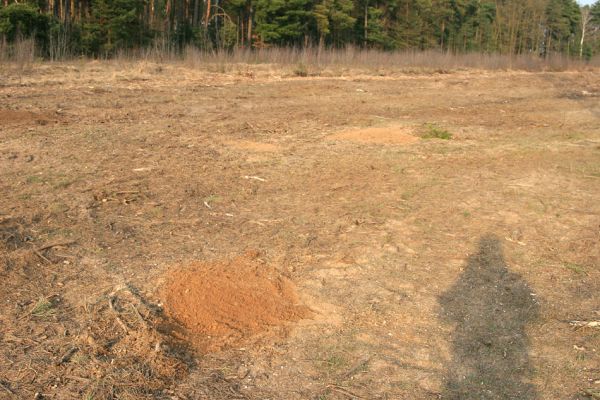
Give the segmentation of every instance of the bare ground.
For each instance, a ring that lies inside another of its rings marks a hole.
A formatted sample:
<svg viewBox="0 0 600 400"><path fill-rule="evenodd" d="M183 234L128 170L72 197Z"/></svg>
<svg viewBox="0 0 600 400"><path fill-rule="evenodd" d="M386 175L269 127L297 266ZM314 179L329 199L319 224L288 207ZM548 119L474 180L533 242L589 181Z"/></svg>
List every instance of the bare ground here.
<svg viewBox="0 0 600 400"><path fill-rule="evenodd" d="M327 77L299 78L279 67L240 66L226 74L172 64L79 62L71 64L37 65L23 74L5 69L0 82L0 272L0 398L106 399L110 398L221 399L583 399L600 391L600 329L572 326L571 321L600 321L600 78L597 71L546 73L458 71L447 74L372 74L341 70ZM184 329L161 312L161 289L170 270L191 263L232 259L250 250L259 252L260 260L294 281L300 301L312 310L313 316L285 326L287 334L260 335L209 354L194 348ZM425 139L433 125L452 134L452 140Z"/></svg>

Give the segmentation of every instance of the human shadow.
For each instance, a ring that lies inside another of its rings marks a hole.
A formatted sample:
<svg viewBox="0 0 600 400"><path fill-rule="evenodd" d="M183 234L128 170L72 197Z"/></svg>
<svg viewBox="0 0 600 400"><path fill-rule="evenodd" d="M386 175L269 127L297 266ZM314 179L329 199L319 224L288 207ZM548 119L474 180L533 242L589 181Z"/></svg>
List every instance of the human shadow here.
<svg viewBox="0 0 600 400"><path fill-rule="evenodd" d="M453 286L439 298L442 319L457 324L452 337L452 357L447 368L447 375L442 395L442 399L510 399L531 400L537 398L535 387L527 382L533 371L528 356L528 339L525 331L526 325L537 317L539 308L527 283L518 275L509 271L504 259L500 242L495 235L486 235L480 240L478 253L469 258L465 270Z"/></svg>

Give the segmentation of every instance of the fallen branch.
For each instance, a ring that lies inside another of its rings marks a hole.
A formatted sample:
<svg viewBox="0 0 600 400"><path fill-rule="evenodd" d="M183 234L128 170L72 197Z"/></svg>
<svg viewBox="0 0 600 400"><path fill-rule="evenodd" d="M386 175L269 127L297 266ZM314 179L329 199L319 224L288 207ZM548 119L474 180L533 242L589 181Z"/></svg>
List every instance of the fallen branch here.
<svg viewBox="0 0 600 400"><path fill-rule="evenodd" d="M76 243L76 241L74 240L69 240L71 241L67 241L57 242L53 243L42 246L36 249L35 250L39 252L55 247L62 246L67 246Z"/></svg>

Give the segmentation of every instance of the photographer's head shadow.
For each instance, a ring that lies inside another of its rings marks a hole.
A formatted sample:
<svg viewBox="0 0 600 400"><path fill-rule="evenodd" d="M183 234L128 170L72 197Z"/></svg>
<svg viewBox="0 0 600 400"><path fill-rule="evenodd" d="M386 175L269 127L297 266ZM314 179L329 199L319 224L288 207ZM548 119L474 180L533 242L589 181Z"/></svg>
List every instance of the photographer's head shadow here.
<svg viewBox="0 0 600 400"><path fill-rule="evenodd" d="M534 386L528 382L533 372L528 355L528 339L526 335L526 326L537 317L539 307L527 283L518 275L509 271L504 259L501 244L498 238L492 235L486 235L480 239L478 252L469 258L465 269L452 287L439 298L442 319L455 325L455 330L451 339L452 345L452 358L449 362L445 384L442 395L442 399L509 399L532 400L536 398L536 392Z"/></svg>

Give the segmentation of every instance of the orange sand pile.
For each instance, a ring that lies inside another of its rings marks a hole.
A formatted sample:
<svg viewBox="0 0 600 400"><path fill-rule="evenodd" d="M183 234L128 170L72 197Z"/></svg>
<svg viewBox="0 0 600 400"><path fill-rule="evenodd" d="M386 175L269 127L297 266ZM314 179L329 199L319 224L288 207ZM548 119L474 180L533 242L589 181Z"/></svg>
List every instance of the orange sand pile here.
<svg viewBox="0 0 600 400"><path fill-rule="evenodd" d="M213 351L229 346L239 345L247 339L260 333L267 333L274 328L289 322L297 321L310 315L309 308L298 304L298 300L293 284L273 268L259 261L255 253L248 253L242 256L226 261L207 263L195 263L174 270L169 274L163 293L166 314L185 327L195 343L204 351Z"/></svg>

